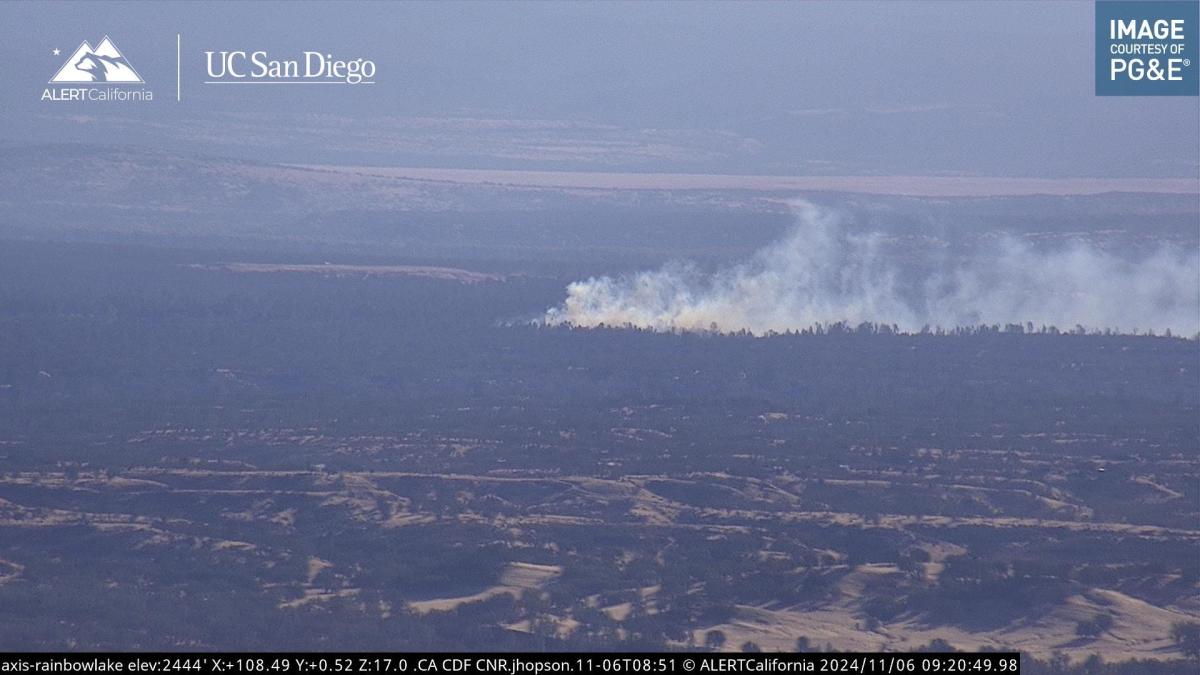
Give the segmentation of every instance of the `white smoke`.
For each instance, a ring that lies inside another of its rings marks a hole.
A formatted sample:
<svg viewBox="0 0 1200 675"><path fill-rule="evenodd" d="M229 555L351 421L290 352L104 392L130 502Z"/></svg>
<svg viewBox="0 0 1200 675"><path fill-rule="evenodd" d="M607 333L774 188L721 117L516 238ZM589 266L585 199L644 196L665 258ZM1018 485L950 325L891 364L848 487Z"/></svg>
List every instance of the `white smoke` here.
<svg viewBox="0 0 1200 675"><path fill-rule="evenodd" d="M805 202L796 202L797 226L786 238L757 252L748 261L707 274L688 263L669 263L660 269L617 277L599 277L569 284L565 303L547 311L542 321L552 325L639 327L661 331L682 330L764 333L803 329L837 322L895 324L906 333L925 328L1015 324L1128 332L1169 331L1190 337L1200 332L1200 256L1163 246L1150 255L1132 262L1080 242L1055 250L1041 250L1007 234L989 240L988 246L952 263L943 262L917 274L915 280L883 255L883 235L847 233L834 213Z"/></svg>

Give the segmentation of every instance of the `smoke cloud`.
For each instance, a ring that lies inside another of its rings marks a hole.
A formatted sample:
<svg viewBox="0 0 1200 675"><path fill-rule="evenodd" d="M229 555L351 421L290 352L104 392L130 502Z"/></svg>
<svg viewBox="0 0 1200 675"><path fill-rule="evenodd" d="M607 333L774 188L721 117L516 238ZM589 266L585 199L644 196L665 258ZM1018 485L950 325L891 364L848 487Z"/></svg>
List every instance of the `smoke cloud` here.
<svg viewBox="0 0 1200 675"><path fill-rule="evenodd" d="M660 269L616 277L601 277L570 283L564 303L547 311L542 321L552 325L637 327L663 331L681 330L764 333L803 329L837 322L895 324L905 333L940 327L1014 324L1126 332L1167 331L1186 336L1200 334L1200 256L1163 246L1138 260L1128 260L1081 242L1053 250L1042 250L1012 236L1001 235L950 262L933 256L916 265L901 265L884 254L885 237L879 233L860 234L847 231L836 214L806 202L796 202L797 226L787 237L757 252L748 261L707 274L691 263L669 263Z"/></svg>

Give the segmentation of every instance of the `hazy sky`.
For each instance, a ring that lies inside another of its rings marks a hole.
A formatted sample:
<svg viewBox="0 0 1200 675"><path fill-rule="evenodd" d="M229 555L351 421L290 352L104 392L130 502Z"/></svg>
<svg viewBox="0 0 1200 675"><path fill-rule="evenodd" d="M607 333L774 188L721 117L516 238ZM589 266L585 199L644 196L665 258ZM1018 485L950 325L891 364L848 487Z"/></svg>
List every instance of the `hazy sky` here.
<svg viewBox="0 0 1200 675"><path fill-rule="evenodd" d="M5 3L0 6L0 29L6 65L0 72L0 110L6 140L57 140L126 143L289 161L456 166L694 171L734 173L884 173L1055 176L1196 176L1200 165L1200 116L1196 98L1099 98L1093 95L1093 3L638 3L496 4L345 3ZM368 86L243 87L204 85L204 50L268 50L273 56L295 58L306 48L378 63L377 84ZM41 102L46 82L81 40L97 41L109 34L155 93L152 104ZM182 101L175 102L175 34L182 34Z"/></svg>

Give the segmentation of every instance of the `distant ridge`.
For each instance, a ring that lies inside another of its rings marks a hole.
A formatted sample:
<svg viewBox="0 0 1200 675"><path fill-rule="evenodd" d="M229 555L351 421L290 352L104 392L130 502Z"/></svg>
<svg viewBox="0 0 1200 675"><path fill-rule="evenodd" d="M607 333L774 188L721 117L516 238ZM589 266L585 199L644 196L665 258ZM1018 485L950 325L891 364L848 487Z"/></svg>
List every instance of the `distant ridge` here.
<svg viewBox="0 0 1200 675"><path fill-rule="evenodd" d="M317 165L292 165L299 167L360 175L469 184L487 184L532 187L583 189L708 190L792 191L845 192L899 196L952 197L1024 196L1045 195L1061 196L1098 194L1116 192L1175 194L1200 194L1200 180L1181 178L1052 178L945 176L800 176L654 173L625 173L354 166Z"/></svg>

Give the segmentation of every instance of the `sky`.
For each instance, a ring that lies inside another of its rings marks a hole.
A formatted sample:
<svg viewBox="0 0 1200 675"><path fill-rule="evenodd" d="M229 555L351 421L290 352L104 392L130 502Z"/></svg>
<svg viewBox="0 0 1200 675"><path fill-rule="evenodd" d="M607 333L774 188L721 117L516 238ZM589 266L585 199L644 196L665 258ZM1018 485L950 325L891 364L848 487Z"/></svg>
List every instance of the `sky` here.
<svg viewBox="0 0 1200 675"><path fill-rule="evenodd" d="M1060 177L1196 177L1200 171L1200 108L1195 97L1095 97L1093 78L1093 6L1091 2L841 3L61 3L0 3L0 38L7 66L0 70L0 140L127 144L283 162L449 167L809 175L950 175ZM377 63L376 83L368 86L224 86L204 84L206 50L262 50L289 59L308 49ZM95 43L109 35L155 93L150 104L40 101L48 80L83 39ZM175 101L176 35L181 42L180 101Z"/></svg>

